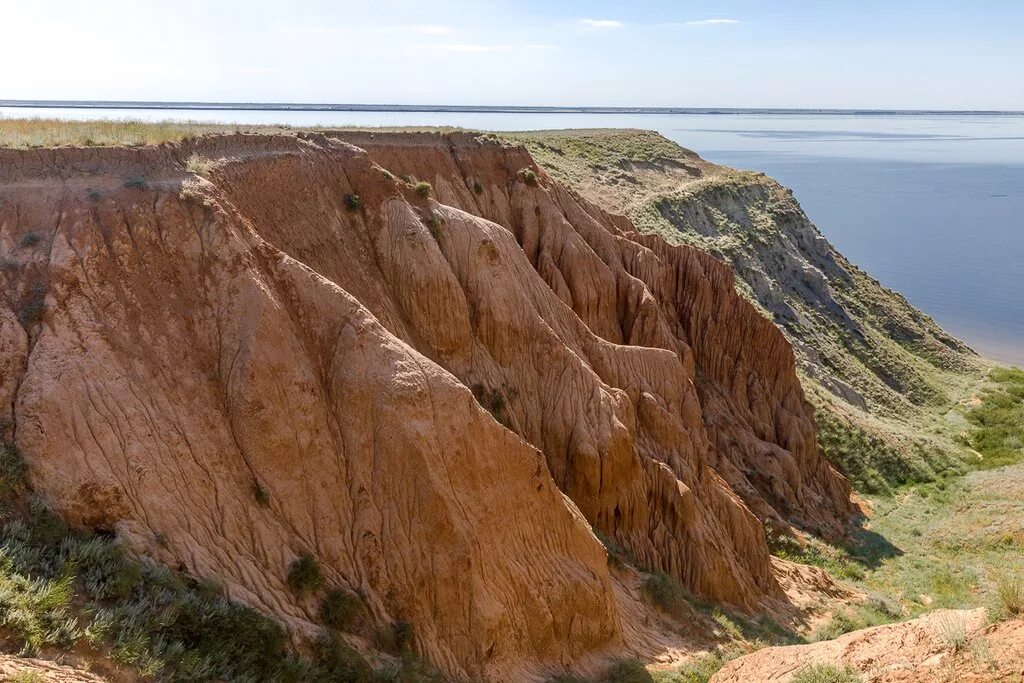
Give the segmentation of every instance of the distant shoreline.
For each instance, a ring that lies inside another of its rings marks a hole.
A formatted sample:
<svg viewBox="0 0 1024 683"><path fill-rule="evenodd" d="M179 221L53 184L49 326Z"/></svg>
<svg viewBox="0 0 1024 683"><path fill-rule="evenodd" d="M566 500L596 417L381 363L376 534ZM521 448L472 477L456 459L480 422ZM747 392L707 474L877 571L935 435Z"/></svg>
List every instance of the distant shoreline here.
<svg viewBox="0 0 1024 683"><path fill-rule="evenodd" d="M282 103L182 102L27 100L0 100L0 108L93 109L193 110L200 111L284 111L307 112L399 112L422 113L514 113L541 114L548 113L613 114L703 114L728 115L751 114L776 115L858 115L918 116L927 115L1022 116L1024 111L970 110L834 109L766 108L630 107L544 106L426 105L348 104Z"/></svg>

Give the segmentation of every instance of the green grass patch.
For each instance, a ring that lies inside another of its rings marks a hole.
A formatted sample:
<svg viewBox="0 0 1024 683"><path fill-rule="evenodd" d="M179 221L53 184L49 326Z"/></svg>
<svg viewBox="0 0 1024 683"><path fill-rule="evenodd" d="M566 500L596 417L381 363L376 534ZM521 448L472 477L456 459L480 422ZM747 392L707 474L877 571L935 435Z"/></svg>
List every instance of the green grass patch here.
<svg viewBox="0 0 1024 683"><path fill-rule="evenodd" d="M828 664L819 664L805 667L799 670L791 679L791 683L860 683L863 679L855 670L849 667L840 667Z"/></svg>
<svg viewBox="0 0 1024 683"><path fill-rule="evenodd" d="M971 408L967 414L967 419L974 428L969 437L969 445L982 456L976 467L989 469L1024 461L1024 371L1017 368L997 368L990 373L989 378L996 386L983 392L980 397L981 403Z"/></svg>

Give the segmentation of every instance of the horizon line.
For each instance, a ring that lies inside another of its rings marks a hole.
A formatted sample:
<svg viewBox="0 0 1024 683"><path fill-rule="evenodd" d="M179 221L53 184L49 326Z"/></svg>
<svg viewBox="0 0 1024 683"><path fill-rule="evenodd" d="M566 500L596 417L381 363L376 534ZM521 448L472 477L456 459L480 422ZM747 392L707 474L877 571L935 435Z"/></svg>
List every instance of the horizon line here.
<svg viewBox="0 0 1024 683"><path fill-rule="evenodd" d="M0 100L0 107L18 108L89 109L170 109L224 111L327 111L350 112L411 112L494 113L563 113L630 114L735 114L752 113L775 114L930 115L1024 115L1024 110L1006 110L863 108L711 107L590 106L586 105L482 105L404 104L314 103L290 102L232 102L119 100L12 100Z"/></svg>

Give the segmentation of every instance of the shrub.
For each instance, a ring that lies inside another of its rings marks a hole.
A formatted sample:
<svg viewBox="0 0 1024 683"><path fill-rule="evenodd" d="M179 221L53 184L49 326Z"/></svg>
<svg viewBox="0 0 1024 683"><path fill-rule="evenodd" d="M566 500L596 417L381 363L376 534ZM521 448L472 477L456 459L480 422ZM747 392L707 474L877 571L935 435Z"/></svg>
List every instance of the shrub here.
<svg viewBox="0 0 1024 683"><path fill-rule="evenodd" d="M517 175L524 183L530 186L538 186L538 177L535 171L529 168L524 168L519 171Z"/></svg>
<svg viewBox="0 0 1024 683"><path fill-rule="evenodd" d="M344 199L345 207L351 211L357 211L361 206L361 199L359 195L354 193L350 193L345 195Z"/></svg>
<svg viewBox="0 0 1024 683"><path fill-rule="evenodd" d="M87 190L87 195L90 200L94 201L98 201L101 197L101 193L95 189L91 188Z"/></svg>
<svg viewBox="0 0 1024 683"><path fill-rule="evenodd" d="M423 198L428 198L432 191L432 187L430 183L425 181L419 181L414 184L413 189L417 195Z"/></svg>
<svg viewBox="0 0 1024 683"><path fill-rule="evenodd" d="M125 180L123 184L125 188L144 190L148 189L149 185L147 179L141 176L137 176Z"/></svg>
<svg viewBox="0 0 1024 683"><path fill-rule="evenodd" d="M295 593L300 595L313 591L322 584L322 576L318 563L312 555L306 553L293 560L289 570L287 580L289 586Z"/></svg>
<svg viewBox="0 0 1024 683"><path fill-rule="evenodd" d="M474 193L478 194L482 194L484 190L482 183L478 180L473 180L473 189Z"/></svg>
<svg viewBox="0 0 1024 683"><path fill-rule="evenodd" d="M38 245L41 241L41 236L36 232L29 232L22 237L19 243L21 248L30 248Z"/></svg>
<svg viewBox="0 0 1024 683"><path fill-rule="evenodd" d="M265 506L269 505L270 495L257 479L253 478L251 485L251 492L254 498L260 505Z"/></svg>
<svg viewBox="0 0 1024 683"><path fill-rule="evenodd" d="M829 664L820 664L805 667L796 672L790 683L859 683L862 679L856 671L849 667L840 668Z"/></svg>
<svg viewBox="0 0 1024 683"><path fill-rule="evenodd" d="M359 597L343 589L331 589L321 603L319 613L321 621L330 628L341 631L347 630L352 626L362 617L364 610L363 603Z"/></svg>
<svg viewBox="0 0 1024 683"><path fill-rule="evenodd" d="M654 605L669 614L678 615L684 611L687 604L687 596L684 590L674 578L663 572L658 571L647 576L642 586L642 592Z"/></svg>

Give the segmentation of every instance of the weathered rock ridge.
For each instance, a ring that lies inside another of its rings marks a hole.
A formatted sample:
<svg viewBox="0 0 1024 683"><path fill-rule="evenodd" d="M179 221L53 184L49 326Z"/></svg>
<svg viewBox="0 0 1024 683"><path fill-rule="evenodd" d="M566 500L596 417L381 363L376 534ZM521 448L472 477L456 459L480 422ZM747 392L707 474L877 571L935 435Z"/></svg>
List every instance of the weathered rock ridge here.
<svg viewBox="0 0 1024 683"><path fill-rule="evenodd" d="M609 572L599 534L625 548L644 566L669 572L699 596L753 610L784 598L766 548L763 522L836 534L851 514L848 483L823 459L789 345L778 329L735 292L731 269L699 250L636 234L626 219L607 214L547 177L524 150L470 135L336 133L300 136L214 136L161 147L0 151L0 268L5 305L0 308L0 390L5 429L27 459L34 488L74 525L115 531L137 550L200 575L219 575L233 597L276 614L299 628L315 619L317 605L288 591L287 567L300 553L315 556L328 583L360 592L377 622L409 621L418 653L454 676L519 681L578 666L603 654L650 648L656 640L634 598Z"/></svg>

